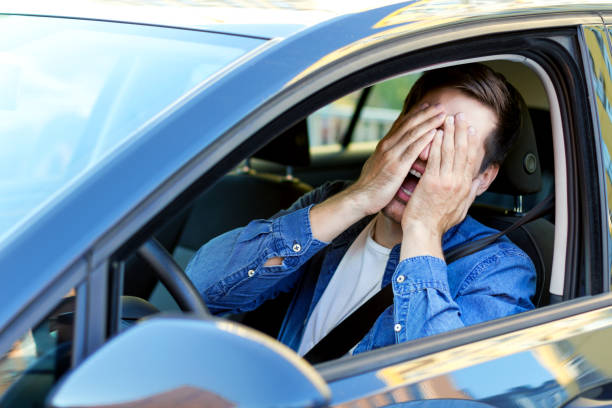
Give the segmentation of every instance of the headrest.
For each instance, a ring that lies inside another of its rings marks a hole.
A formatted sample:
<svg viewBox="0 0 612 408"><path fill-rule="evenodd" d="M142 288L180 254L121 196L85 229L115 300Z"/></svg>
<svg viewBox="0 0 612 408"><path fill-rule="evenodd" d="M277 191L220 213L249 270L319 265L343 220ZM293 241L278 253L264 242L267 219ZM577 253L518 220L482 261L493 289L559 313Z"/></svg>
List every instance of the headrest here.
<svg viewBox="0 0 612 408"><path fill-rule="evenodd" d="M536 137L528 108L522 100L521 102L521 124L518 136L501 167L497 177L488 190L492 192L514 195L522 195L538 192L542 187L541 166L537 148Z"/></svg>
<svg viewBox="0 0 612 408"><path fill-rule="evenodd" d="M279 164L293 166L306 166L310 165L310 156L307 122L305 118L274 139L252 156L253 157L274 162Z"/></svg>

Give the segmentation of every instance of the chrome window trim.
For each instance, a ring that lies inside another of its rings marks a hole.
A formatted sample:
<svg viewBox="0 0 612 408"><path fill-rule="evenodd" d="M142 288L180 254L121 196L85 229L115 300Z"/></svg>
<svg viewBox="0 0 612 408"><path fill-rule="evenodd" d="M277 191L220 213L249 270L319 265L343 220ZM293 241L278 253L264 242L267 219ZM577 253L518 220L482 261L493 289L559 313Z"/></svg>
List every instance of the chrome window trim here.
<svg viewBox="0 0 612 408"><path fill-rule="evenodd" d="M604 25L608 25L612 24L612 11L606 10L599 13L599 15L600 15Z"/></svg>

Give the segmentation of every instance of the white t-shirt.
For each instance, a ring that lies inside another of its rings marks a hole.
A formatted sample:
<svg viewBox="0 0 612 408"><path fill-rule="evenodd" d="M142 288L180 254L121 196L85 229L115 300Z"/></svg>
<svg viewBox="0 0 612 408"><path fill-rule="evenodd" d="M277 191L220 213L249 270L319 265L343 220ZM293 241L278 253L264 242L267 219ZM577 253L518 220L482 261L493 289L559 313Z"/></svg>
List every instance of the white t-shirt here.
<svg viewBox="0 0 612 408"><path fill-rule="evenodd" d="M298 352L299 355L303 356L334 328L381 289L381 283L389 255L391 250L376 243L372 237L376 218L374 218L359 235L349 248L343 257L329 283L312 313L307 323Z"/></svg>

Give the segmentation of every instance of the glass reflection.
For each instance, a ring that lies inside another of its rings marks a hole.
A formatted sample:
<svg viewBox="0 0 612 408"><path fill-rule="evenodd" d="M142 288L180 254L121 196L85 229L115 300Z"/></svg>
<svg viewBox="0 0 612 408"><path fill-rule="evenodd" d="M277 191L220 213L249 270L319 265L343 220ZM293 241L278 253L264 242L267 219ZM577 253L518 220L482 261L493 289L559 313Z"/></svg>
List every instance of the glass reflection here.
<svg viewBox="0 0 612 408"><path fill-rule="evenodd" d="M612 200L612 160L610 154L610 150L612 147L612 105L608 95L612 85L612 65L610 51L607 45L606 33L602 27L589 26L584 28L584 33L592 69L592 85L595 92L597 113L602 141L602 158L604 169L606 176L606 193L608 204L608 257L609 263L612 259L612 224L610 221L610 212Z"/></svg>
<svg viewBox="0 0 612 408"><path fill-rule="evenodd" d="M612 388L602 388L612 376L612 353L608 345L612 330L612 310L608 308L574 316L505 335L453 348L430 355L387 366L359 376L330 383L337 406L345 407L420 406L416 405L401 405L414 401L431 400L432 404L423 406L438 407L433 402L461 400L476 401L494 406L559 406L591 390L597 391L599 398L607 398ZM355 389L359 389L362 397L355 399Z"/></svg>
<svg viewBox="0 0 612 408"><path fill-rule="evenodd" d="M50 196L100 161L152 117L200 82L263 41L254 39L159 27L57 18L13 16L0 16L0 138L3 147L0 153L0 230L0 236Z"/></svg>

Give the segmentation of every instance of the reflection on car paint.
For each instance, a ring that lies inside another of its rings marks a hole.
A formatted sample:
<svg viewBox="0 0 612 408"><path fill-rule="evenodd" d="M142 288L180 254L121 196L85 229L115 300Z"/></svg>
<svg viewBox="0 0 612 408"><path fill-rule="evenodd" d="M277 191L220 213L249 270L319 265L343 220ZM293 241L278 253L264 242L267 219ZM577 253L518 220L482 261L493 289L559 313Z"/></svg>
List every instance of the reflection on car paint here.
<svg viewBox="0 0 612 408"><path fill-rule="evenodd" d="M609 346L609 339L612 335L612 308L605 308L501 336L469 344L331 383L332 393L337 407L351 407L357 402L362 406L379 407L426 398L459 398L476 400L498 406L555 406L568 401L589 389L604 384L612 375L612 351ZM355 399L355 390L359 386L361 397ZM370 387L362 387L366 382Z"/></svg>
<svg viewBox="0 0 612 408"><path fill-rule="evenodd" d="M604 187L606 190L606 194L608 206L607 215L608 226L607 230L608 234L608 258L609 266L612 259L612 221L610 217L612 206L612 160L610 156L610 149L612 149L612 107L611 98L609 94L612 87L612 65L610 51L608 44L606 29L602 26L585 26L583 30L587 47L590 63L592 83L596 99L597 114L601 137L601 144L602 160L605 173L605 180ZM610 277L612 280L612 271Z"/></svg>
<svg viewBox="0 0 612 408"><path fill-rule="evenodd" d="M539 6L545 8L549 11L563 11L562 4L569 4L576 5L575 1L541 0L533 1L525 0L521 1L507 0L467 0L469 1L451 0L433 3L427 0L416 0L406 6L394 11L379 21L373 28L387 27L402 24L413 23L431 19L431 15L434 14L439 18L453 20L463 19L467 16L471 15L494 14L514 14L518 11L527 7ZM583 8L589 9L588 5Z"/></svg>
<svg viewBox="0 0 612 408"><path fill-rule="evenodd" d="M441 2L417 1L410 4L403 9L388 7L390 13L385 14L371 25L371 34L362 36L359 40L338 48L319 59L293 78L287 85L295 83L311 74L317 70L333 63L351 54L357 54L362 50L394 37L413 35L432 30L438 28L448 33L454 32L448 27L455 22L462 22L468 20L474 22L491 18L502 19L518 14L519 10L537 5L542 6L542 2L520 1L522 2L487 0L478 1L447 1ZM565 10L560 5L564 3L576 6L576 2L566 1L552 1L558 11ZM410 49L405 47L401 52L406 52L424 45L415 41ZM583 5L580 9L598 11L593 6ZM552 10L556 8L548 5L547 10ZM573 23L579 23L575 19ZM486 34L484 31L478 34Z"/></svg>

